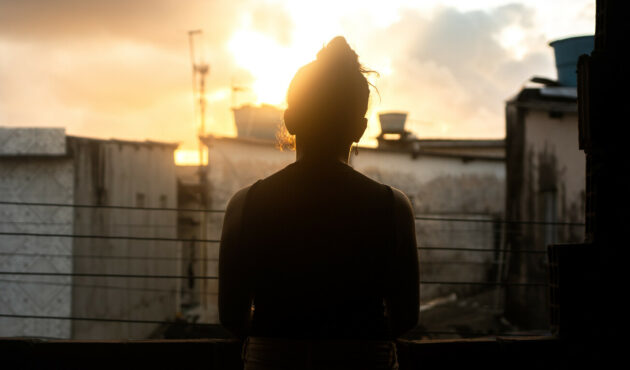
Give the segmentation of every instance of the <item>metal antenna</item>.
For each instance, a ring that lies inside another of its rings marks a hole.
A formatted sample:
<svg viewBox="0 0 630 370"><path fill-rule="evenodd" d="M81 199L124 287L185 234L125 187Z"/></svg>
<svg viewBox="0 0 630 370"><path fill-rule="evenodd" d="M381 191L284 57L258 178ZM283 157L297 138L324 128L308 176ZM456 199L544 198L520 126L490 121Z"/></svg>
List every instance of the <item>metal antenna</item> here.
<svg viewBox="0 0 630 370"><path fill-rule="evenodd" d="M203 61L203 57L195 58L195 53L194 42L195 36L201 37L203 31L199 30L192 30L188 32L189 39L190 55L192 66L192 80L194 107L196 112L198 104L199 110L199 125L198 129L199 151L199 166L198 173L199 177L200 197L201 208L208 208L208 203L207 168L204 164L204 144L202 140L205 134L205 112L206 108L205 85L205 79L210 69L208 64ZM202 274L207 273L207 245L201 244L201 257L202 261L201 266ZM209 303L208 299L205 295L208 290L208 283L202 280L201 284L202 296L202 307L207 310ZM205 214L201 214L200 227L200 235L201 239L206 239L207 223L207 218Z"/></svg>
<svg viewBox="0 0 630 370"><path fill-rule="evenodd" d="M201 36L202 32L201 30L193 30L188 31L190 51L190 55L192 66L192 84L195 113L198 105L199 109L199 117L198 136L201 138L205 133L205 113L207 104L205 94L205 79L210 70L209 65L203 61L203 57L195 58L195 54L194 39L196 35ZM203 163L203 145L200 140L199 155L200 164Z"/></svg>

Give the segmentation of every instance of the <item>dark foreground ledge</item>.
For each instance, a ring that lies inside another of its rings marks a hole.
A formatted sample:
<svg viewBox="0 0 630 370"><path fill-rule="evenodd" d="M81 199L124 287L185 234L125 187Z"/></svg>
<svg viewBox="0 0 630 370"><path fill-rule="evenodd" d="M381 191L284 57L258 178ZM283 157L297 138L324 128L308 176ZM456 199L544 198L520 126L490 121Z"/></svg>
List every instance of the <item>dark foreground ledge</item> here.
<svg viewBox="0 0 630 370"><path fill-rule="evenodd" d="M97 368L169 368L180 369L195 368L232 370L243 368L240 358L241 346L238 341L221 339L122 341L90 341L44 340L14 338L12 339L0 339L0 354L3 364L12 364L8 368L53 368L74 369ZM410 369L459 369L473 368L490 369L523 368L561 368L577 360L576 354L584 355L583 350L569 346L554 337L500 338L413 341L403 340L398 341L398 355L401 370Z"/></svg>

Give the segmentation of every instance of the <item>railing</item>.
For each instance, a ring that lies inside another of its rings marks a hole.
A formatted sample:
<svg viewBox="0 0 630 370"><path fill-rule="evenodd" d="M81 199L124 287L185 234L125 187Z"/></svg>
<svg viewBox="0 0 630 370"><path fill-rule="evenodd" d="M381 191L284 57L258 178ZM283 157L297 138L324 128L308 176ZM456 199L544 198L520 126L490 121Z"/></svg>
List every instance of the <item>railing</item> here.
<svg viewBox="0 0 630 370"><path fill-rule="evenodd" d="M16 271L6 267L0 268L0 284L12 284L114 290L171 294L179 294L179 288L167 289L156 287L140 287L127 284L112 284L111 280L121 279L125 283L128 279L217 280L219 277L203 274L150 274L81 272ZM21 228L25 226L40 228L69 225L67 223L34 221L30 220L1 220L0 228L0 239L8 237L82 239L98 239L110 241L127 241L150 242L171 245L182 242L193 243L197 245L220 244L220 239L203 239L153 236L63 233L49 232L30 232L19 230L7 230L7 226ZM14 257L32 259L43 257L61 261L75 259L125 261L199 262L204 261L217 262L217 258L187 258L167 256L141 256L108 254L54 253L50 251L39 252L15 250L8 251L0 249L0 259ZM90 209L164 212L200 212L216 214L223 214L224 210L155 207L106 206L32 202L0 201L0 206L80 208ZM50 320L88 321L110 323L147 324L170 325L173 321L124 318L90 317L80 317L61 315L29 315L12 312L0 312L0 318ZM546 222L530 220L509 220L457 217L432 217L418 216L416 222L469 223L490 223L501 225L523 225L545 227L554 226L584 227L583 223L557 222ZM502 245L492 248L484 248L473 246L460 246L425 243L417 246L419 252L463 252L503 254L510 253L517 253L525 255L544 255L547 251L535 249L525 249L513 250ZM547 282L517 282L500 280L490 281L458 281L421 279L420 283L424 286L466 286L489 287L524 287L547 288ZM420 264L429 264L457 265L476 264L500 265L504 262L499 260L485 261L474 261L458 260L425 262L421 257ZM58 277L75 278L107 278L110 284L83 284L75 282L45 280ZM175 224L123 224L112 225L121 227L166 229L176 227ZM457 230L447 228L448 233L461 232L465 237L476 230L467 229ZM427 331L427 333L449 335L462 333L450 331ZM188 325L204 327L213 325L202 323L188 323ZM501 232L506 233L512 232L505 226ZM216 293L201 292L202 295L216 295ZM511 335L508 331L500 335ZM31 277L41 277L33 281Z"/></svg>

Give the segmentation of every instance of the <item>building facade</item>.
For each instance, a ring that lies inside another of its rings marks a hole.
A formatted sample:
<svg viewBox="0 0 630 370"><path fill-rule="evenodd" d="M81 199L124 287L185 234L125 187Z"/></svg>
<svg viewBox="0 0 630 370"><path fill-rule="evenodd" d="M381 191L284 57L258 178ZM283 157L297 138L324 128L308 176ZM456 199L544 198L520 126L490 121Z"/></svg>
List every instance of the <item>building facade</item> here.
<svg viewBox="0 0 630 370"><path fill-rule="evenodd" d="M506 235L507 241L506 246L510 251L508 281L532 285L508 287L506 297L506 317L523 328L536 329L548 329L550 317L549 306L549 292L544 286L548 280L549 272L547 249L549 245L582 242L585 236L586 184L586 158L579 148L578 112L576 78L576 68L579 55L589 53L593 47L593 37L583 36L554 41L550 44L555 50L558 81L533 77L539 85L526 87L506 103L506 169L507 173L506 218L513 221Z"/></svg>
<svg viewBox="0 0 630 370"><path fill-rule="evenodd" d="M501 219L503 215L505 183L503 140L416 140L412 146L402 143L389 143L378 148L359 148L359 155L351 155L351 166L375 180L395 187L405 192L412 202L418 219L416 223L417 239L420 247L421 279L428 281L445 281L496 282L499 276L500 255L492 251L498 250L501 242ZM208 136L202 139L208 148L208 163L207 176L209 205L212 210L224 210L230 198L240 189L283 168L295 160L295 152L279 149L274 141L248 137L229 138ZM423 284L421 294L422 302L455 293L463 296L480 290L478 285ZM210 213L207 222L209 239L220 238L223 219L223 213ZM212 312L208 322L216 322L216 296L212 296L208 309ZM209 275L217 273L217 263L212 261L206 270ZM217 256L219 245L209 246L208 255ZM492 252L481 253L462 249L486 249ZM217 294L213 289L206 293ZM450 221L436 220L443 217Z"/></svg>
<svg viewBox="0 0 630 370"><path fill-rule="evenodd" d="M176 238L177 214L172 211L147 210L141 208L175 208L177 200L175 167L172 153L178 145L167 143L100 140L67 136L63 129L1 128L0 133L0 209L2 213L0 252L1 290L0 312L16 315L55 316L61 319L47 319L0 317L0 336L28 336L85 339L110 339L147 338L158 325L68 319L73 318L102 318L114 320L148 320L161 321L174 318L178 307L179 288L176 279L156 279L137 277L144 275L179 275L180 244L176 241L138 240L133 238Z"/></svg>
<svg viewBox="0 0 630 370"><path fill-rule="evenodd" d="M514 99L508 101L506 108L506 158L507 180L506 217L511 220L534 221L529 223L512 223L507 234L507 247L511 249L509 280L514 282L545 283L548 277L547 247L552 244L576 242L583 241L584 234L585 190L585 158L578 148L577 93L573 87L573 96L566 94L571 88L540 87L523 89ZM549 316L547 290L536 287L515 287L508 288L506 311L508 318L524 327L535 328L548 328Z"/></svg>

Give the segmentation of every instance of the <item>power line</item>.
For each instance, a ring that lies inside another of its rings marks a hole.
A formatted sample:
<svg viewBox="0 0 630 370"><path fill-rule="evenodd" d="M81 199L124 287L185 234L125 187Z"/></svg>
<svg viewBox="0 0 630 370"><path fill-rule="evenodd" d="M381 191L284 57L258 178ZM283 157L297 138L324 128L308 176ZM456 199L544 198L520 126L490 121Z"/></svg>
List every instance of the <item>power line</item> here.
<svg viewBox="0 0 630 370"><path fill-rule="evenodd" d="M118 256L96 255L83 255L77 254L73 255L65 254L30 253L11 252L9 253L4 252L0 252L0 256L42 257L59 258L69 259L73 258L88 259L96 259L131 260L138 260L142 261L146 260L171 261L176 261L181 262L188 261L193 262L210 261L215 262L219 260L218 258L207 258L203 259L199 258L187 259L176 257L155 257L133 256ZM432 261L428 262L424 261L420 261L421 264L457 264L502 264L502 262L496 261L466 261L460 260L458 261Z"/></svg>
<svg viewBox="0 0 630 370"><path fill-rule="evenodd" d="M207 327L214 327L217 326L212 324L183 322L167 321L149 320L127 319L100 318L64 316L52 316L48 315L44 316L36 315L26 315L10 314L0 313L0 317L11 318L34 319L61 320L84 321L109 322L116 323L125 323L148 324L189 325Z"/></svg>
<svg viewBox="0 0 630 370"><path fill-rule="evenodd" d="M493 286L512 286L535 287L548 287L548 283L526 283L504 282L466 282L444 281L420 281L420 285L470 285Z"/></svg>
<svg viewBox="0 0 630 370"><path fill-rule="evenodd" d="M416 216L415 220L434 221L466 222L490 223L509 224L515 224L538 225L555 225L578 226L585 226L585 223L567 222L553 222L545 221L523 220L514 220L492 219L478 219L442 217L437 218L431 217Z"/></svg>
<svg viewBox="0 0 630 370"><path fill-rule="evenodd" d="M110 235L93 235L69 234L47 233L36 233L14 232L1 231L0 235L15 236L51 237L71 238L96 239L130 240L151 241L186 242L213 243L220 243L220 239L199 239L179 238L157 237L126 236Z"/></svg>
<svg viewBox="0 0 630 370"><path fill-rule="evenodd" d="M72 238L102 239L125 240L158 241L178 242L209 243L219 243L222 241L218 239L192 239L176 238L154 237L125 236L99 235L93 235L46 233L2 232L1 232L0 235L13 236L53 237ZM547 251L531 250L527 250L523 249L519 250L501 249L475 248L439 247L424 247L418 246L417 249L422 250L434 250L457 251L491 252L531 253L538 254L545 254Z"/></svg>
<svg viewBox="0 0 630 370"><path fill-rule="evenodd" d="M0 279L0 282L7 283L28 284L37 285L60 286L64 287L83 288L97 289L114 290L130 291L153 292L162 292L175 294L179 292L177 289L144 288L140 287L114 286L110 285L88 284L67 283L44 281L17 280L7 279ZM217 295L217 293L196 293L200 295L209 295L207 296Z"/></svg>
<svg viewBox="0 0 630 370"><path fill-rule="evenodd" d="M148 275L126 274L104 274L82 273L70 273L48 272L20 272L0 271L0 275L27 276L60 276L83 277L101 277L124 278L136 278L159 279L200 279L213 280L218 279L218 276L196 276L174 275ZM420 281L420 284L429 285L475 285L494 286L498 285L517 286L548 286L548 283L523 283L501 282L466 282L462 281L458 282L454 281Z"/></svg>
<svg viewBox="0 0 630 370"><path fill-rule="evenodd" d="M520 249L518 250L506 249L474 248L469 248L461 247L463 248L453 247L417 247L417 249L422 250L431 250L454 251L462 251L485 252L498 252L521 253L544 254L548 253L545 251L526 249Z"/></svg>
<svg viewBox="0 0 630 370"><path fill-rule="evenodd" d="M0 221L0 225L16 225L14 224L22 225L53 226L68 226L68 227L77 225L82 226L86 226L93 225L89 222L74 222L70 220L67 222L48 222L26 221ZM107 226L116 227L143 228L175 228L178 226L175 224L141 224L125 223L123 224L107 224Z"/></svg>
<svg viewBox="0 0 630 370"><path fill-rule="evenodd" d="M225 213L225 210L207 209L183 208L157 207L116 206L110 205L89 205L75 204L53 203L31 202L0 201L0 204L5 205L32 206L46 206L59 207L82 208L116 209L133 210L160 211L194 212L209 213ZM555 225L578 226L585 226L585 223L571 222L552 222L546 221L524 220L483 219L460 218L446 217L436 217L416 216L415 220L434 221L467 222L494 223L519 224L540 225Z"/></svg>
<svg viewBox="0 0 630 370"><path fill-rule="evenodd" d="M196 262L205 261L218 261L218 258L208 258L202 259L200 258L186 259L179 257L160 257L146 256L148 257L140 256L124 256L116 255L112 256L102 255L93 255L71 254L60 254L38 253L3 252L0 252L0 256L13 256L36 257L66 258L95 259L131 260L143 260L186 261Z"/></svg>
<svg viewBox="0 0 630 370"><path fill-rule="evenodd" d="M225 213L225 210L200 209L190 208L153 207L124 206L100 205L69 204L59 203L26 202L0 201L0 204L7 205L44 206L78 208L88 208L111 209L136 210L157 211L166 211L189 212L212 213Z"/></svg>
<svg viewBox="0 0 630 370"><path fill-rule="evenodd" d="M52 272L22 272L0 271L0 275L29 276L59 276L82 277L96 277L119 278L136 278L159 279L196 279L209 280L218 279L218 276L201 276L193 275L189 276L185 275L149 275L127 274L110 274L88 273L74 273Z"/></svg>
<svg viewBox="0 0 630 370"><path fill-rule="evenodd" d="M495 333L467 331L419 331L413 334L424 335L454 335L465 336L486 337L508 336L511 337L540 337L542 334L526 333L503 332Z"/></svg>

